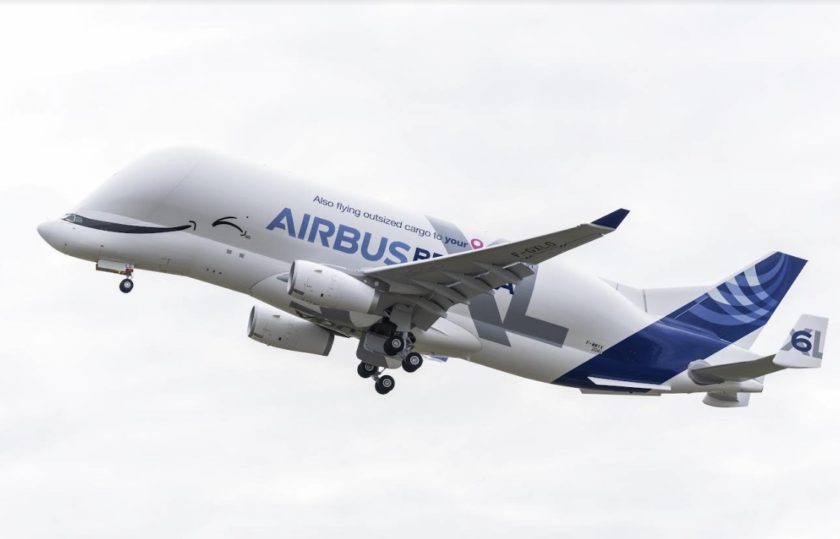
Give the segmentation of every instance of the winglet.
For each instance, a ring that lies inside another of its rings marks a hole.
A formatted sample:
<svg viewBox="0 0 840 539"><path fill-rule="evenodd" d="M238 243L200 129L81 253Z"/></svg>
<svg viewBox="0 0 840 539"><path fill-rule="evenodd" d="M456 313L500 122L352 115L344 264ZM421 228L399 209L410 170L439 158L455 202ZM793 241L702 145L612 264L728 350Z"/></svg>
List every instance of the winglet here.
<svg viewBox="0 0 840 539"><path fill-rule="evenodd" d="M629 213L629 210L625 209L619 209L594 221L591 224L613 229L617 228Z"/></svg>
<svg viewBox="0 0 840 539"><path fill-rule="evenodd" d="M828 318L809 315L802 315L794 327L782 348L773 358L773 363L784 368L817 368L821 366L828 322Z"/></svg>

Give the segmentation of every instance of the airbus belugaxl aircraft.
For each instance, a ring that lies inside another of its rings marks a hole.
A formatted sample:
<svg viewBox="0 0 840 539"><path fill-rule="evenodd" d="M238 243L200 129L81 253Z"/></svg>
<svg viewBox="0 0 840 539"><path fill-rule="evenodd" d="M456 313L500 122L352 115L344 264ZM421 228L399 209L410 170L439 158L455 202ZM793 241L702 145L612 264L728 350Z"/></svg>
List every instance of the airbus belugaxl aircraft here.
<svg viewBox="0 0 840 539"><path fill-rule="evenodd" d="M357 338L358 375L375 380L375 389L382 395L394 389L395 379L384 372L398 368L414 373L423 363L423 356L456 357L530 379L577 388L586 393L652 395L705 392L705 404L723 407L746 406L751 393L762 392L764 375L784 369L820 367L828 319L803 314L775 355L758 354L749 348L805 265L805 260L780 252L772 253L711 287L636 289L579 272L553 258L614 231L629 212L622 208L585 224L519 241L490 243L449 222L303 182L198 150L176 149L151 154L119 172L68 215L38 226L39 234L58 251L96 263L96 269L124 275L119 287L124 294L133 291L136 268L187 276L249 295L264 303L251 309L247 336L272 347L327 356L336 336Z"/></svg>

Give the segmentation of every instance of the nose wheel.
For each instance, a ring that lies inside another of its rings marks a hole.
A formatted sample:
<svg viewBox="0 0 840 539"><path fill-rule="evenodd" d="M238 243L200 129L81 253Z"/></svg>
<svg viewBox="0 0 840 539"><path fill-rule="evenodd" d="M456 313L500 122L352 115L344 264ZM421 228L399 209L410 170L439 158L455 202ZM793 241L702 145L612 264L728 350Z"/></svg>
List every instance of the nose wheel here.
<svg viewBox="0 0 840 539"><path fill-rule="evenodd" d="M133 290L134 286L133 279L132 281L133 268L129 266L124 271L126 278L121 281L119 285L120 291L124 293L129 293Z"/></svg>

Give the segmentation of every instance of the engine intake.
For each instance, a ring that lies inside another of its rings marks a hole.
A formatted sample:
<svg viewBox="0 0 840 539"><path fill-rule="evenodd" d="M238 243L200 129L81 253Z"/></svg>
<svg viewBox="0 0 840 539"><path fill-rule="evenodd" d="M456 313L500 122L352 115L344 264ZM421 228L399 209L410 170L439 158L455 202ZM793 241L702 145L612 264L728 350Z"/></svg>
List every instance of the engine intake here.
<svg viewBox="0 0 840 539"><path fill-rule="evenodd" d="M291 266L287 289L288 294L293 297L321 307L367 313L371 312L378 298L378 292L367 284L340 270L305 260L295 260Z"/></svg>
<svg viewBox="0 0 840 539"><path fill-rule="evenodd" d="M295 351L327 356L331 349L335 334L311 322L281 311L271 311L262 307L254 306L251 311L248 326L248 337L269 346Z"/></svg>

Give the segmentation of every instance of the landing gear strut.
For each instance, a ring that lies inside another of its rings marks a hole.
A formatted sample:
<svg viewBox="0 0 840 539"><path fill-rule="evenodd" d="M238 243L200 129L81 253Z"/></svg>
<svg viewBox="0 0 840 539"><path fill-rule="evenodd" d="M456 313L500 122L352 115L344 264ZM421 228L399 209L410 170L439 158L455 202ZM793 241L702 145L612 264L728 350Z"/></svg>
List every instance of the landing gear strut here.
<svg viewBox="0 0 840 539"><path fill-rule="evenodd" d="M125 271L126 278L121 281L119 285L120 291L124 293L129 293L133 290L134 286L132 278L133 268L127 267Z"/></svg>

